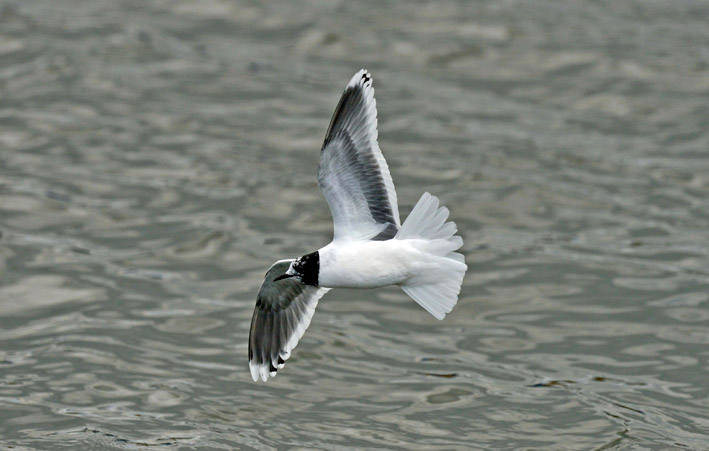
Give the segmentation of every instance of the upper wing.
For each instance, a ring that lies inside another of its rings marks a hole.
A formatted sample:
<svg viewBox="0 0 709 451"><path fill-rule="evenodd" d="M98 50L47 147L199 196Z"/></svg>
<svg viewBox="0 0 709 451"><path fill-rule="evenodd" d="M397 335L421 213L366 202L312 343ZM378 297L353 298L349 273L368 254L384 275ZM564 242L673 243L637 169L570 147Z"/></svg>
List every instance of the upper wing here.
<svg viewBox="0 0 709 451"><path fill-rule="evenodd" d="M285 362L309 325L319 299L331 289L307 286L294 278L285 279L274 283L275 278L285 273L293 260L282 260L277 262L268 270L258 293L256 305L252 319L249 337L249 364L252 377L256 382L260 377L264 382L271 376L275 376L278 369L282 368Z"/></svg>
<svg viewBox="0 0 709 451"><path fill-rule="evenodd" d="M400 224L395 188L386 162L377 144L377 114L371 75L363 68L349 82L334 113L323 144L318 172L319 186L330 207L334 223L334 239L363 239L386 240L392 238L398 231Z"/></svg>

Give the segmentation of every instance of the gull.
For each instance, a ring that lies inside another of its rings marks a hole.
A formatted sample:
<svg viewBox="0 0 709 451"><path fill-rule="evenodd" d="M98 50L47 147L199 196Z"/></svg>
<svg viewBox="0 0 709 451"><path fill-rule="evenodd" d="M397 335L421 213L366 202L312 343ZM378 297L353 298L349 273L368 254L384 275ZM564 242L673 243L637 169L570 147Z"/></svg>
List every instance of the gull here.
<svg viewBox="0 0 709 451"><path fill-rule="evenodd" d="M330 208L334 225L333 241L319 250L294 259L279 260L270 267L259 290L250 328L248 352L250 371L254 381L266 381L281 369L309 325L320 298L333 288L375 288L396 285L439 321L456 305L467 266L461 253L454 252L464 245L454 222L446 222L449 215L448 209L439 205L439 199L427 192L423 194L403 224L400 223L396 193L390 172L378 144L376 101L370 73L362 68L349 82L333 114L321 151L317 175L319 187Z"/></svg>

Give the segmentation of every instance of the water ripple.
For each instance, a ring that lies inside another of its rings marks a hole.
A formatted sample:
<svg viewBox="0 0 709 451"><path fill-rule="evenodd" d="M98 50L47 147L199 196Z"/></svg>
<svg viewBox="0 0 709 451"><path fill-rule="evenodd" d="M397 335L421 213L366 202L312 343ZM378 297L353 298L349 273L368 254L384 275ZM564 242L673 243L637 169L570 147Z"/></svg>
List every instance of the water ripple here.
<svg viewBox="0 0 709 451"><path fill-rule="evenodd" d="M706 449L709 430L706 347L709 342L709 261L708 58L705 50L707 6L700 2L667 3L479 4L454 0L425 4L357 3L255 5L240 1L121 2L61 0L0 5L0 420L0 447L19 449L133 449L156 446L184 449L676 449ZM314 177L323 132L344 80L363 65L375 73L380 121L380 140L397 184L403 218L424 189L438 194L460 227L469 269L458 306L444 322L435 321L396 288L367 291L336 290L324 298L309 330L280 375L265 385L252 383L246 364L246 342L254 299L265 270L274 260L310 252L331 239L331 219Z"/></svg>

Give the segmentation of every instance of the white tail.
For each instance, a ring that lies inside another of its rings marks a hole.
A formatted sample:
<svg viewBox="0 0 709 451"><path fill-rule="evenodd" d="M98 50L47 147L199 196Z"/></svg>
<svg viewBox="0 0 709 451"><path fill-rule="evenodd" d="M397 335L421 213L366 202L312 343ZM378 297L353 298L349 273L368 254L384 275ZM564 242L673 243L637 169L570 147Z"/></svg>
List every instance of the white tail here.
<svg viewBox="0 0 709 451"><path fill-rule="evenodd" d="M463 245L462 237L456 235L457 228L454 222L445 222L449 214L449 210L445 207L439 207L439 199L426 191L422 196L394 238L399 239L423 240L419 246L421 250L429 254L432 265L430 269L402 284L401 288L420 305L439 320L444 318L445 314L449 313L457 302L464 275L467 269L463 255L455 251Z"/></svg>

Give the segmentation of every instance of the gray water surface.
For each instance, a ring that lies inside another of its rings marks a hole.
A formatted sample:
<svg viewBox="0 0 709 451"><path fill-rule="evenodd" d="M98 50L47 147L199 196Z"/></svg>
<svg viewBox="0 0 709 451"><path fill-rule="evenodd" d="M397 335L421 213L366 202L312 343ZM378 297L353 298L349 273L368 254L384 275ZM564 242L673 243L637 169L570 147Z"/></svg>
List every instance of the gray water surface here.
<svg viewBox="0 0 709 451"><path fill-rule="evenodd" d="M0 448L55 450L162 447L186 449L503 449L566 450L709 449L709 4L703 1L485 2L357 2L283 2L267 6L234 0L0 2ZM315 178L319 150L330 116L347 81L362 66L372 71L378 99L380 142L396 184L403 219L424 190L438 195L460 228L469 270L458 305L444 321L435 320L396 287L369 291L335 290L322 299L309 330L280 374L266 384L251 382L246 356L248 329L256 292L267 268L277 259L302 255L329 242L332 222Z"/></svg>

